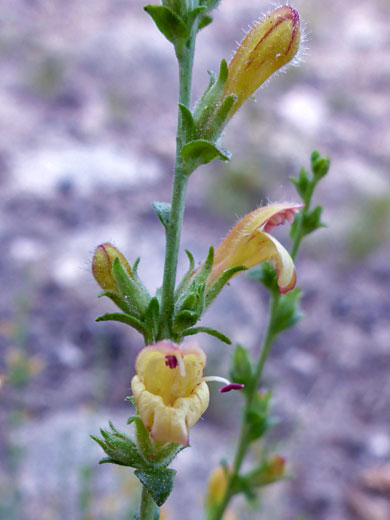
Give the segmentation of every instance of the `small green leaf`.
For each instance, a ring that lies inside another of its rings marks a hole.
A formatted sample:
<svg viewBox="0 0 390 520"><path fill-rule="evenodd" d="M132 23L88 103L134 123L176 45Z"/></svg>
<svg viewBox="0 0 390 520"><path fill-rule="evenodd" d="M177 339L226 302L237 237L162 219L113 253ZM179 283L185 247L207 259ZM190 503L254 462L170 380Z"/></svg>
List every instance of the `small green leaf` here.
<svg viewBox="0 0 390 520"><path fill-rule="evenodd" d="M175 44L179 40L186 40L188 36L188 32L185 22L173 11L165 6L148 5L143 8L152 18L160 31L170 42Z"/></svg>
<svg viewBox="0 0 390 520"><path fill-rule="evenodd" d="M198 29L199 31L204 28L211 24L213 22L213 18L212 17L208 15L204 15L200 20L198 27Z"/></svg>
<svg viewBox="0 0 390 520"><path fill-rule="evenodd" d="M166 501L172 490L176 471L172 469L162 468L161 469L151 470L139 470L135 471L135 474L148 491L157 505L160 506Z"/></svg>
<svg viewBox="0 0 390 520"><path fill-rule="evenodd" d="M179 107L184 127L184 140L185 142L189 141L193 138L194 128L194 122L192 114L190 110L184 105L180 103L179 102Z"/></svg>
<svg viewBox="0 0 390 520"><path fill-rule="evenodd" d="M162 202L154 202L153 201L152 206L156 213L160 221L166 229L168 227L170 218L171 209L171 205L170 203Z"/></svg>
<svg viewBox="0 0 390 520"><path fill-rule="evenodd" d="M252 442L262 437L270 427L269 414L271 392L268 392L264 394L257 394L249 409L246 409L245 413L245 417L249 430L249 440Z"/></svg>
<svg viewBox="0 0 390 520"><path fill-rule="evenodd" d="M248 277L252 280L256 280L260 282L269 290L273 293L279 294L278 284L277 281L277 277L275 269L269 262L264 262L264 263L248 272Z"/></svg>
<svg viewBox="0 0 390 520"><path fill-rule="evenodd" d="M151 335L151 343L155 342L158 334L159 326L159 302L157 298L153 297L150 301L149 305L145 313L145 317L144 318L145 322L145 326L147 330Z"/></svg>
<svg viewBox="0 0 390 520"><path fill-rule="evenodd" d="M196 324L199 318L199 314L197 312L188 310L182 310L175 315L173 323L173 330L175 333L179 333L184 330Z"/></svg>
<svg viewBox="0 0 390 520"><path fill-rule="evenodd" d="M211 142L204 139L197 139L185 144L181 152L182 158L192 171L201 165L206 164L217 158L226 161L230 160L231 156L229 152L218 147Z"/></svg>
<svg viewBox="0 0 390 520"><path fill-rule="evenodd" d="M284 330L293 326L304 316L299 306L300 301L302 296L299 288L296 288L287 294L280 295L277 307L272 324L272 332L276 335Z"/></svg>
<svg viewBox="0 0 390 520"><path fill-rule="evenodd" d="M237 345L235 351L231 357L230 372L230 377L233 382L245 385L245 390L249 388L252 378L252 365L247 351L242 345Z"/></svg>
<svg viewBox="0 0 390 520"><path fill-rule="evenodd" d="M308 176L308 173L302 168L300 172L298 177L290 177L290 181L294 184L298 193L303 201L306 202L306 196L309 185L311 181L310 180Z"/></svg>
<svg viewBox="0 0 390 520"><path fill-rule="evenodd" d="M96 318L96 322L105 321L115 321L127 324L135 329L139 332L144 335L146 331L144 324L139 320L131 315L118 313L108 313L103 315Z"/></svg>
<svg viewBox="0 0 390 520"><path fill-rule="evenodd" d="M199 333L205 333L210 335L229 345L232 343L230 339L225 335L219 331L218 330L207 327L195 327L186 330L180 335L183 336L188 336L195 335Z"/></svg>
<svg viewBox="0 0 390 520"><path fill-rule="evenodd" d="M187 19L187 26L188 26L190 30L192 26L197 18L203 14L207 9L207 6L199 6L194 9L188 12Z"/></svg>

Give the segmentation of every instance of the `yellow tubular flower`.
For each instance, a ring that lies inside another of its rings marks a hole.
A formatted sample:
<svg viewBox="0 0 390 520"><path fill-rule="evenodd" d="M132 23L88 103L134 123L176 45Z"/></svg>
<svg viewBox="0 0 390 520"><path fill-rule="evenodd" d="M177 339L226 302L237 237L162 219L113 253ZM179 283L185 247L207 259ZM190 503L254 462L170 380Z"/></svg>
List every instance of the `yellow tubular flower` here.
<svg viewBox="0 0 390 520"><path fill-rule="evenodd" d="M146 347L139 353L136 362L136 375L132 378L131 386L137 409L145 426L149 429L151 437L157 442L171 442L188 445L189 430L198 420L207 408L209 403L209 392L207 384L203 379L203 371L206 361L206 357L203 351L195 346L180 349L169 341L162 341L152 346Z"/></svg>
<svg viewBox="0 0 390 520"><path fill-rule="evenodd" d="M277 225L284 224L286 220L292 224L294 215L302 206L296 204L283 203L273 204L259 208L246 215L235 225L215 251L213 268L206 285L210 288L224 272L232 267L243 266L250 268L264 261L268 261L275 267L278 280L279 293L286 293L294 288L296 281L296 274L294 264L287 250L273 237L269 233Z"/></svg>
<svg viewBox="0 0 390 520"><path fill-rule="evenodd" d="M236 110L275 72L292 60L298 51L300 42L300 23L298 11L288 6L283 6L270 13L266 18L256 23L243 40L234 55L228 67L228 77L222 99L231 94L237 95L237 100L229 116L231 117Z"/></svg>
<svg viewBox="0 0 390 520"><path fill-rule="evenodd" d="M114 260L118 257L120 262L129 275L132 276L131 268L128 262L122 253L110 243L105 243L98 246L95 250L92 262L92 272L95 279L103 290L110 290L118 293L118 288L112 273L112 268Z"/></svg>

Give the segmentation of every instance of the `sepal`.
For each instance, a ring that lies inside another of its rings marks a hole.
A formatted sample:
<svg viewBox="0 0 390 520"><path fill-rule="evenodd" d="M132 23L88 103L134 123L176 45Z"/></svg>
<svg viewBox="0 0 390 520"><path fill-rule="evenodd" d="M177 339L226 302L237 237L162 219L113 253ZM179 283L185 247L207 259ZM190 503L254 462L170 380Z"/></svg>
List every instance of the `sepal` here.
<svg viewBox="0 0 390 520"><path fill-rule="evenodd" d="M143 468L145 464L138 452L137 447L133 440L123 433L115 429L111 422L109 423L112 432L101 429L100 431L103 438L103 440L93 436L91 438L98 443L108 456L109 457L101 460L100 463L111 463L138 468Z"/></svg>

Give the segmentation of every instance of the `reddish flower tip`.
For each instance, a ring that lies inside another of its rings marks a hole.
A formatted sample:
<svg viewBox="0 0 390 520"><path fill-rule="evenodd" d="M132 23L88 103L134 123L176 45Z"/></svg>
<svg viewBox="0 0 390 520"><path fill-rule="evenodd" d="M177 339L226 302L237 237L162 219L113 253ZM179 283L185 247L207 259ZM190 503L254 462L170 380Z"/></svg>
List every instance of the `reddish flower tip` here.
<svg viewBox="0 0 390 520"><path fill-rule="evenodd" d="M245 387L244 386L243 384L233 383L231 383L219 389L220 394L221 393L225 393L228 392L232 390L241 390Z"/></svg>

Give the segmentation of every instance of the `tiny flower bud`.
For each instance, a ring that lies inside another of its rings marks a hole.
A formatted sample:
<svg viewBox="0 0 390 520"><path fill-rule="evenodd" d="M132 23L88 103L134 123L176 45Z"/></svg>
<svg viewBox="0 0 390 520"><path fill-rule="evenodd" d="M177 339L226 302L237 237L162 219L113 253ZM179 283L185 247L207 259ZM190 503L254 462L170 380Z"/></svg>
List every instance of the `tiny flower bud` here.
<svg viewBox="0 0 390 520"><path fill-rule="evenodd" d="M252 485L259 486L264 486L272 483L282 479L285 475L285 469L286 461L282 456L276 455L265 461L259 469L254 471L250 477L250 481Z"/></svg>
<svg viewBox="0 0 390 520"><path fill-rule="evenodd" d="M230 117L270 76L293 59L299 49L300 39L300 23L298 11L288 6L284 6L275 10L264 19L256 23L243 40L234 55L228 67L228 77L222 99L232 94L236 96L237 100L229 116Z"/></svg>
<svg viewBox="0 0 390 520"><path fill-rule="evenodd" d="M98 246L95 251L92 262L92 272L95 279L102 289L118 292L117 284L112 273L112 268L115 258L119 258L120 262L130 276L132 275L131 267L122 253L110 243L105 243Z"/></svg>
<svg viewBox="0 0 390 520"><path fill-rule="evenodd" d="M207 509L219 503L223 500L227 487L227 473L228 469L222 466L219 466L213 470L209 478L208 482L206 499L206 503Z"/></svg>

